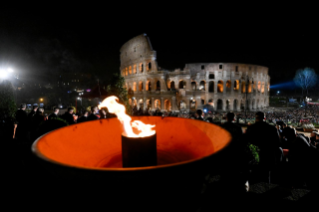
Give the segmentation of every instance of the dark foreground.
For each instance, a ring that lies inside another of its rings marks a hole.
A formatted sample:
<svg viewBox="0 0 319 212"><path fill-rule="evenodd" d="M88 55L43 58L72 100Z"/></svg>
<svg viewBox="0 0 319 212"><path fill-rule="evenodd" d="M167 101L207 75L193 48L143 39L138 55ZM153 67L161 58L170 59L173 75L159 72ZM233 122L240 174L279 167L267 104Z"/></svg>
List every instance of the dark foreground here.
<svg viewBox="0 0 319 212"><path fill-rule="evenodd" d="M94 182L73 181L60 179L55 176L46 170L32 154L30 149L31 143L10 143L4 142L2 156L3 154L2 187L2 208L9 208L5 211L29 210L36 211L151 211L193 211L199 212L227 210L236 210L257 211L266 209L277 210L292 210L299 206L306 207L316 207L319 197L318 192L308 190L305 188L293 188L276 184L269 184L262 182L258 182L250 186L250 191L246 193L242 192L238 193L224 187L220 182L220 177L217 173L208 175L202 187L202 193L191 196L176 195L172 195L170 191L152 194L143 193L143 190L130 190L124 193L117 193ZM187 182L184 187L187 188Z"/></svg>

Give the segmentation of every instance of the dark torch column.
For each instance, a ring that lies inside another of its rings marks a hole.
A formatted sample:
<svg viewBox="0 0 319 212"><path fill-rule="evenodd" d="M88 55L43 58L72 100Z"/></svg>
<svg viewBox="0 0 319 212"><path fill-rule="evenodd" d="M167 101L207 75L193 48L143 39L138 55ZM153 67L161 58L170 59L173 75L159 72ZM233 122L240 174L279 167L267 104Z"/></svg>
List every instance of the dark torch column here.
<svg viewBox="0 0 319 212"><path fill-rule="evenodd" d="M139 138L131 137L127 137L122 135L122 155L123 167L137 167L152 166L156 166L157 164L157 157L156 138L156 134L146 137L137 137Z"/></svg>

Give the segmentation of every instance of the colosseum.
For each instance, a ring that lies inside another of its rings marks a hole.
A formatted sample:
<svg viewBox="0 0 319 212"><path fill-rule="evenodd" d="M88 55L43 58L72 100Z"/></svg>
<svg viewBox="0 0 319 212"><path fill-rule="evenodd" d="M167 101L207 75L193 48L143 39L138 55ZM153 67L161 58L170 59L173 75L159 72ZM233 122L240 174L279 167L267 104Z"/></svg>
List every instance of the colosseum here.
<svg viewBox="0 0 319 212"><path fill-rule="evenodd" d="M125 85L128 91L130 104L138 108L154 110L159 109L162 111L172 111L176 112L183 111L190 112L210 106L213 110L220 111L240 111L246 109L252 111L265 108L269 106L269 96L270 78L268 75L268 68L263 66L233 63L198 63L186 64L184 69L166 70L159 67L156 60L156 53L153 49L150 41L146 34L143 34L133 38L124 44L120 50L120 70L121 74L125 79Z"/></svg>

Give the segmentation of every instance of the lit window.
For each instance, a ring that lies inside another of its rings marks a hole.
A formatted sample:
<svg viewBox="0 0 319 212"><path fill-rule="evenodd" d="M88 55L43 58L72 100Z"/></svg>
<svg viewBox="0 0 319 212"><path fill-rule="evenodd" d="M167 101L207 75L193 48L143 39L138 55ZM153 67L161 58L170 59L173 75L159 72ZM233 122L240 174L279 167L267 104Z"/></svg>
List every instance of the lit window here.
<svg viewBox="0 0 319 212"><path fill-rule="evenodd" d="M136 74L137 72L137 66L135 64L133 67L133 73Z"/></svg>

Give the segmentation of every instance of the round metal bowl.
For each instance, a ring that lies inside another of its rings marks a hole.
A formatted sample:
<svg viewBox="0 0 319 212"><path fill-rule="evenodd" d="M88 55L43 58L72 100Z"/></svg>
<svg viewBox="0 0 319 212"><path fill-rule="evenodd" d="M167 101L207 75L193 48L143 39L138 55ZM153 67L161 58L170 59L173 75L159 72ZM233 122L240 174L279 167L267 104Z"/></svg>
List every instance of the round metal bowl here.
<svg viewBox="0 0 319 212"><path fill-rule="evenodd" d="M105 189L112 192L121 194L134 195L137 189L140 191L144 189L145 193L159 193L164 191L169 195L196 193L200 190L205 174L211 169L217 168L219 163L217 154L229 144L231 137L229 133L220 127L203 121L189 119L168 117L132 117L133 120L140 120L147 124L154 124L157 135L157 166L142 167L134 168L122 168L121 143L122 126L117 118L105 119L81 123L58 129L44 135L35 141L31 148L33 152L54 175L61 179L69 179L73 182L81 181L81 188L86 184L91 188Z"/></svg>

